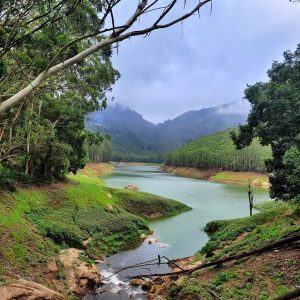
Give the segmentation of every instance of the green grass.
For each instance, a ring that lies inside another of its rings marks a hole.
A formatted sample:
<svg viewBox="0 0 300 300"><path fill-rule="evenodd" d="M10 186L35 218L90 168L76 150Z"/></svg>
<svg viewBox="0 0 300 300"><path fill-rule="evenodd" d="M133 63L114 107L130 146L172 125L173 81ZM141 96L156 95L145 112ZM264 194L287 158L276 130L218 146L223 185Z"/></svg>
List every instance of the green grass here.
<svg viewBox="0 0 300 300"><path fill-rule="evenodd" d="M83 242L88 239L89 243L85 246L87 255L96 256L113 253L126 247L133 242L139 240L142 233L146 233L150 230L144 218L154 213L165 216L172 215L188 209L185 205L178 202L153 195L140 192L113 189L106 187L101 179L95 174L86 170L85 174L81 172L74 176L70 176L67 183L28 189L20 189L15 192L0 194L0 275L12 272L22 273L28 273L32 267L44 262L62 248L69 247L83 247Z"/></svg>
<svg viewBox="0 0 300 300"><path fill-rule="evenodd" d="M128 211L134 214L146 217L151 217L151 215L157 214L160 216L170 216L178 214L182 212L190 210L190 208L183 204L179 202L174 200L168 199L152 194L135 191L121 190L111 189L112 194L116 199L116 203L123 208Z"/></svg>
<svg viewBox="0 0 300 300"><path fill-rule="evenodd" d="M251 173L247 172L246 173L240 172L226 171L222 171L211 177L211 180L221 182L228 182L244 184L248 184L249 181L256 186L260 186L269 182L268 176L267 175Z"/></svg>
<svg viewBox="0 0 300 300"><path fill-rule="evenodd" d="M202 248L199 254L218 253L217 256L221 256L225 254L233 254L242 251L244 251L259 247L269 242L275 241L281 238L285 235L297 230L300 230L300 226L295 223L295 220L300 218L293 213L295 211L295 207L283 202L268 202L255 207L261 211L251 217L228 220L213 221L206 224L205 230L210 236L208 243ZM238 242L234 241L241 235L245 236Z"/></svg>
<svg viewBox="0 0 300 300"><path fill-rule="evenodd" d="M201 283L195 280L191 279L188 279L185 284L179 293L178 296L179 299L189 299L194 300L201 299L200 296L200 294L203 290L203 286L202 288Z"/></svg>
<svg viewBox="0 0 300 300"><path fill-rule="evenodd" d="M196 271L186 276L183 285L177 285L176 282L170 285L167 292L169 299L203 299L210 300L214 299L209 289L213 291L219 297L225 300L234 299L238 300L253 299L266 300L275 298L293 289L299 281L300 275L297 266L296 249L290 248L287 253L282 249L275 253L268 252L263 255L253 256L251 258L238 260L233 263L223 264L218 266ZM206 226L205 230L209 235L209 241L194 257L195 262L200 260L204 263L222 257L254 249L280 239L290 233L300 230L300 212L297 204L281 202L280 201L274 202L269 201L255 206L260 212L251 217L242 218L230 220L222 220L209 222Z"/></svg>

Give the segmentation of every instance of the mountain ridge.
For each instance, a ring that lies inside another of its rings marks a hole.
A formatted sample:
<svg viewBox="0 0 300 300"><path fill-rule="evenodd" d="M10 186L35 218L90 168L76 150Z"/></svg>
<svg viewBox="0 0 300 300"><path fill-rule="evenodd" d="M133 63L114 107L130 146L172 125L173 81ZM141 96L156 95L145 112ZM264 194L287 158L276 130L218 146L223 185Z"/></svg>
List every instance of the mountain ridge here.
<svg viewBox="0 0 300 300"><path fill-rule="evenodd" d="M161 123L155 124L144 119L142 115L135 111L129 108L124 108L119 105L107 108L107 110L94 112L89 115L86 122L86 128L92 131L100 131L111 135L113 150L113 159L124 161L148 161L157 162L162 161L164 153L175 149L189 140L198 138L198 137L236 126L245 122L247 117L247 112L239 112L239 106L233 102L218 106L188 111L174 118Z"/></svg>

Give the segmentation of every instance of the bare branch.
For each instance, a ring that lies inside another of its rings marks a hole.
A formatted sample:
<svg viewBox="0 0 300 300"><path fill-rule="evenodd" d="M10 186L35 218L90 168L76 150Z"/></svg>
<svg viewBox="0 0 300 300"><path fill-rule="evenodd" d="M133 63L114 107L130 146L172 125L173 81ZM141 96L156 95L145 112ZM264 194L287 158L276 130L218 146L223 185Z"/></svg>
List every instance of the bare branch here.
<svg viewBox="0 0 300 300"><path fill-rule="evenodd" d="M161 21L171 12L178 0L173 0L165 7L163 11L156 19L151 26L146 28L127 32L127 30L131 28L144 13L145 15L149 9L154 9L154 5L158 3L158 0L152 1L149 5L147 0L141 0L132 16L122 26L116 26L112 9L116 5L122 1L119 0L109 3L103 15L102 22L110 15L112 20L112 27L104 30L97 29L92 33L76 38L72 41L62 47L60 51L55 55L46 69L42 72L24 88L17 93L0 104L0 114L2 113L14 105L20 102L38 88L50 77L55 75L64 70L78 63L101 49L116 43L117 44L122 41L134 36L141 36L152 32L158 29L162 29L170 27L185 20L193 15L200 10L201 7L213 0L204 0L199 2L188 12L169 22L161 24ZM112 32L100 41L72 57L52 66L52 65L64 50L71 45L79 41L93 37L110 31Z"/></svg>

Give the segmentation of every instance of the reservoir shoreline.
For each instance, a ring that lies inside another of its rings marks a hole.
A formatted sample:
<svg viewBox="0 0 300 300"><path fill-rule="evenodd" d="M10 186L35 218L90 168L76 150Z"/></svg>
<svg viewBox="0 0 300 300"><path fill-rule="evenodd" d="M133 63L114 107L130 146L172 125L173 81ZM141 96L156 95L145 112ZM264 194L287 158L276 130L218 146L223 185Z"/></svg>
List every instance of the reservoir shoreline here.
<svg viewBox="0 0 300 300"><path fill-rule="evenodd" d="M216 169L203 169L194 167L190 167L167 165L161 165L160 169L165 172L171 173L177 176L185 177L190 178L194 178L227 184L240 185L248 185L250 179L251 186L264 188L269 189L270 185L268 178L268 174L264 173L249 171L232 171Z"/></svg>

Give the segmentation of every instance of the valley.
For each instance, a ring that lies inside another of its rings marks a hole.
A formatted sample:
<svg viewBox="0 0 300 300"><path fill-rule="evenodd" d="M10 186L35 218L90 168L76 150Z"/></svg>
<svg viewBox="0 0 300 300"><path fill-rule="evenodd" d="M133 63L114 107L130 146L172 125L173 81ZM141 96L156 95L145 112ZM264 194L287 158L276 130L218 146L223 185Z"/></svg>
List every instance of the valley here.
<svg viewBox="0 0 300 300"><path fill-rule="evenodd" d="M172 120L165 121L164 123L154 124L143 119L141 115L134 111L128 108L123 108L117 105L100 112L95 112L89 115L86 122L86 128L95 132L99 131L110 135L113 149L111 159L117 161L157 162L163 162L165 153L175 149L189 140L225 129L234 127L245 122L247 115L247 110L241 108L239 103L234 102L219 106L187 112Z"/></svg>

